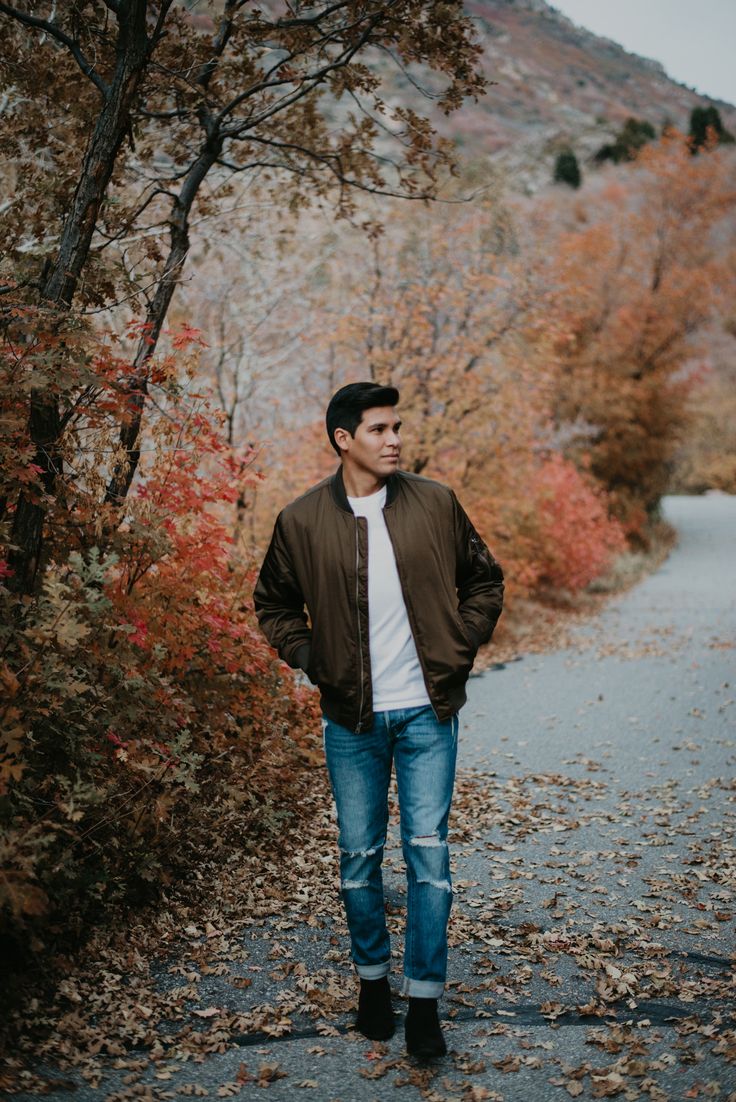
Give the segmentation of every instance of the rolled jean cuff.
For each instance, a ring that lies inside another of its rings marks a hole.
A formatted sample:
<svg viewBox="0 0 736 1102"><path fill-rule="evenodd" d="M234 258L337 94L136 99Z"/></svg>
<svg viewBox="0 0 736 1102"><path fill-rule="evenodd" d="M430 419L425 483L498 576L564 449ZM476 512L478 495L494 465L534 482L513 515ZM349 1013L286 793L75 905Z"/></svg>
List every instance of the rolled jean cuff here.
<svg viewBox="0 0 736 1102"><path fill-rule="evenodd" d="M390 960L376 965L354 965L356 971L359 977L368 980L373 980L382 978L388 975L390 970Z"/></svg>
<svg viewBox="0 0 736 1102"><path fill-rule="evenodd" d="M423 998L439 998L444 992L444 983L439 981L419 980L404 976L402 990L402 994L410 997Z"/></svg>

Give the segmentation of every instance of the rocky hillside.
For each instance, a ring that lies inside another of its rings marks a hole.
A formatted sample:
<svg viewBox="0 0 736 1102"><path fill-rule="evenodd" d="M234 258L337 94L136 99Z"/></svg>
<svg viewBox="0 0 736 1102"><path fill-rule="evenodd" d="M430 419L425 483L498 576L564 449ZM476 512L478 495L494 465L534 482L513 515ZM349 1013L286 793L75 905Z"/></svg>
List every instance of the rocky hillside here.
<svg viewBox="0 0 736 1102"><path fill-rule="evenodd" d="M366 54L365 61L381 75L382 95L388 106L409 106L431 118L437 131L455 142L467 160L490 158L503 168L510 187L529 192L550 181L555 157L561 147L572 146L583 165L604 144L610 142L628 117L648 120L658 132L666 122L686 132L693 106L715 104L727 129L736 134L736 106L702 96L669 77L660 63L628 52L616 43L575 24L545 0L464 0L464 8L474 22L483 51L483 67L491 85L483 99L445 117L431 102L441 88L441 77L414 65L404 74L381 53ZM182 0L190 10L191 23L210 36L226 0ZM326 95L321 107L338 125L355 106L349 98L332 104ZM283 0L261 0L259 7L275 17L283 14ZM378 150L389 155L396 150L378 138Z"/></svg>
<svg viewBox="0 0 736 1102"><path fill-rule="evenodd" d="M434 123L442 133L454 139L468 157L491 155L509 167L515 184L529 191L549 179L554 156L561 146L570 144L583 161L611 138L629 115L649 120L658 131L666 121L686 131L692 107L715 103L727 127L736 132L736 109L731 105L704 97L670 78L660 64L628 52L617 44L577 26L544 0L466 0L466 9L476 23L485 53L485 71L494 83L482 101L469 104L447 119L438 113ZM398 79L395 86L396 97L420 107L418 94L406 79Z"/></svg>

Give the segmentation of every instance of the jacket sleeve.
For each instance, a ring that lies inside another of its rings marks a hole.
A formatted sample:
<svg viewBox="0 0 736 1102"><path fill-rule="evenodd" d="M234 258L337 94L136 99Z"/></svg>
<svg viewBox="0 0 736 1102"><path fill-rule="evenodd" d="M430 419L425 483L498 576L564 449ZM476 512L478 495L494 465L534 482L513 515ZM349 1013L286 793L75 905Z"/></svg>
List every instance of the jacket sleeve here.
<svg viewBox="0 0 736 1102"><path fill-rule="evenodd" d="M478 534L453 492L456 551L456 584L459 602L458 610L467 632L476 648L489 641L502 611L504 587L503 570Z"/></svg>
<svg viewBox="0 0 736 1102"><path fill-rule="evenodd" d="M306 671L309 661L311 634L305 611L305 601L295 572L293 560L284 531L283 514L279 514L254 590L254 604L259 626L269 642L283 660L293 668L301 668Z"/></svg>

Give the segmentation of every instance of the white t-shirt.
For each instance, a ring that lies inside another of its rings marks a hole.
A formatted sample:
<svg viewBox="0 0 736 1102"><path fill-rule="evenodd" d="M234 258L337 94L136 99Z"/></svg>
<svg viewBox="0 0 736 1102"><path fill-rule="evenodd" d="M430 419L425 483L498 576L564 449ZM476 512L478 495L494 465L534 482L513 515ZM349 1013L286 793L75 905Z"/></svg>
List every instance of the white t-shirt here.
<svg viewBox="0 0 736 1102"><path fill-rule="evenodd" d="M430 704L407 614L392 545L383 514L387 491L385 485L380 491L366 497L347 497L355 516L366 517L368 526L368 569L369 635L374 711L384 711Z"/></svg>

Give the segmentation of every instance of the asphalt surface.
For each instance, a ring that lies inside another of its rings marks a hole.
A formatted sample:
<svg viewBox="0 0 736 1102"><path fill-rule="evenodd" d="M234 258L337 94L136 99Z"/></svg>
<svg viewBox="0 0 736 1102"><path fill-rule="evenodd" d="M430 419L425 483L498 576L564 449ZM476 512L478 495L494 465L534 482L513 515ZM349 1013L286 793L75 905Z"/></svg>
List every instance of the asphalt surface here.
<svg viewBox="0 0 736 1102"><path fill-rule="evenodd" d="M300 1096L333 1102L435 1099L539 1100L614 1096L663 1100L693 1098L736 1099L736 1051L722 1042L729 1022L723 987L734 963L734 827L736 823L736 571L736 498L712 493L698 498L668 497L664 514L678 530L679 542L665 563L580 631L576 644L555 652L527 657L472 678L461 720L460 775L453 841L455 896L451 929L450 982L442 1007L450 1056L432 1069L413 1068L403 1057L402 1002L397 996L398 1028L393 1040L377 1049L350 1028L350 1016L336 1023L336 1036L320 1036L307 1018L285 1037L244 1036L224 1051L167 1070L166 1059L144 1071L135 1088L137 1097L220 1096L260 1097L263 1088L278 1102ZM345 930L324 924L291 931L293 954L313 968L323 966L329 933L331 966L350 980ZM601 977L585 954L617 943L616 969L649 981L609 1001L609 1014L585 1013ZM387 895L398 933L405 898L396 826L387 849ZM66 1070L76 1098L126 1098L123 1074L110 1063L110 1076L93 1088ZM269 997L265 943L255 930L247 952L262 986L252 998ZM200 987L201 1005L244 997L212 975ZM278 1066L279 1077L260 1088L256 1078L263 1065ZM652 964L661 962L671 981L651 988ZM615 1061L634 1053L619 1085ZM396 987L399 983L401 940L396 937ZM52 1089L46 1098L69 1098L68 1090Z"/></svg>

